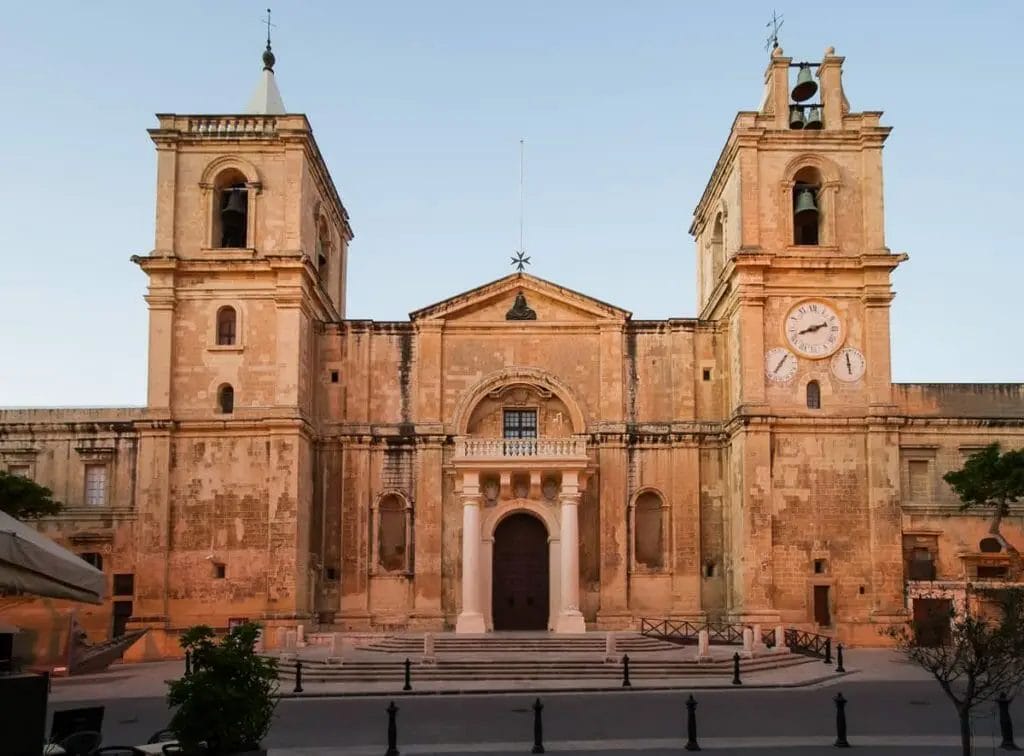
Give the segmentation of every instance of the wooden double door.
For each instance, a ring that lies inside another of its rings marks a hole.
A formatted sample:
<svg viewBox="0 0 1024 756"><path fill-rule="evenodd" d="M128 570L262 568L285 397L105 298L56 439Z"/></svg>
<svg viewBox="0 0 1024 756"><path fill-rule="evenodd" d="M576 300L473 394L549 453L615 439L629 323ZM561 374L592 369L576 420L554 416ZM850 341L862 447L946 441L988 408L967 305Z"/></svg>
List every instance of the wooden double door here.
<svg viewBox="0 0 1024 756"><path fill-rule="evenodd" d="M494 534L492 570L492 617L494 630L547 630L549 614L549 551L548 536L544 523L530 514L512 514L498 524Z"/></svg>

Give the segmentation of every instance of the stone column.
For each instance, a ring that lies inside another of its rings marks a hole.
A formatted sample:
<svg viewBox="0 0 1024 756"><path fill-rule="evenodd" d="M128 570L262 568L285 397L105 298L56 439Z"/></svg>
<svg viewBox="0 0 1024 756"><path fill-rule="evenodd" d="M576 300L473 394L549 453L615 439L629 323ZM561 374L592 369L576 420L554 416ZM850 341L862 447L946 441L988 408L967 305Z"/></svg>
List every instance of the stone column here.
<svg viewBox="0 0 1024 756"><path fill-rule="evenodd" d="M758 656L763 654L766 652L766 648L763 643L762 628L760 624L754 624L753 628L752 649L752 656Z"/></svg>
<svg viewBox="0 0 1024 756"><path fill-rule="evenodd" d="M463 488L462 572L462 610L456 621L456 633L485 633L486 629L480 605L480 569L481 521L478 477L476 473L466 473Z"/></svg>
<svg viewBox="0 0 1024 756"><path fill-rule="evenodd" d="M743 649L740 655L748 659L753 658L753 630L748 626L743 629Z"/></svg>
<svg viewBox="0 0 1024 756"><path fill-rule="evenodd" d="M785 637L785 628L782 624L776 626L775 631L775 644L773 650L776 653L781 653L788 652L789 650L786 644Z"/></svg>
<svg viewBox="0 0 1024 756"><path fill-rule="evenodd" d="M563 488L561 506L560 542L561 546L561 609L555 628L557 633L584 633L586 629L584 620L579 609L579 558L578 493L576 489L575 474L565 473L563 477Z"/></svg>
<svg viewBox="0 0 1024 756"><path fill-rule="evenodd" d="M704 663L712 661L712 657L710 653L709 634L708 629L701 629L698 633L697 663Z"/></svg>

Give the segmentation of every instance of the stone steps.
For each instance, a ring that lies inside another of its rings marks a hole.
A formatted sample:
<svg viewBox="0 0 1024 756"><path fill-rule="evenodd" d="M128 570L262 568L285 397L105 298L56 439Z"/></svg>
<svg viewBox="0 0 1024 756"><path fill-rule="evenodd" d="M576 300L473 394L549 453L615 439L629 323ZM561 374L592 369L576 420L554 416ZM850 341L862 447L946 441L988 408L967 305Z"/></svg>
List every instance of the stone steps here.
<svg viewBox="0 0 1024 756"><path fill-rule="evenodd" d="M434 640L436 653L566 653L603 654L605 647L605 636L592 634L581 636L470 636L436 635ZM423 636L388 636L359 645L364 650L408 655L421 653L423 649ZM679 650L679 646L669 642L636 634L624 634L616 636L616 654Z"/></svg>
<svg viewBox="0 0 1024 756"><path fill-rule="evenodd" d="M544 661L533 659L474 660L441 660L434 664L413 663L411 674L414 681L560 680L597 679L616 681L622 678L622 665L618 663L605 664L598 660L568 659ZM404 678L404 659L389 662L361 660L345 661L341 665L320 660L303 660L303 682L401 682ZM732 659L723 659L699 664L693 660L666 660L637 658L630 660L630 676L639 679L657 679L702 676L729 676L732 672ZM741 661L742 674L821 662L806 657L789 654L778 654ZM280 664L279 672L281 679L294 680L295 666L291 661Z"/></svg>

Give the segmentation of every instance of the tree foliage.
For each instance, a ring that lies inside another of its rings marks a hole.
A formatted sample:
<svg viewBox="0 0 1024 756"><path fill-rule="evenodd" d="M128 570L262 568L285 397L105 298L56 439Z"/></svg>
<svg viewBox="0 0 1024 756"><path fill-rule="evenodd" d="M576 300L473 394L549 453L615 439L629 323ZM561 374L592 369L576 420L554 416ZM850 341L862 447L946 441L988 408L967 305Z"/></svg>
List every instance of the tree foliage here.
<svg viewBox="0 0 1024 756"><path fill-rule="evenodd" d="M1008 547L1000 532L1001 519L1009 513L1009 506L1024 497L1024 449L1002 452L997 441L968 457L961 469L945 473L944 478L961 500L961 509L965 510L977 507L994 508L994 515L989 531Z"/></svg>
<svg viewBox="0 0 1024 756"><path fill-rule="evenodd" d="M933 675L956 709L961 725L962 754L971 755L970 724L971 711L979 705L994 700L1001 692L1012 698L1024 685L1024 588L976 590L979 606L966 608L960 615L953 608L946 612L936 612L914 627L901 626L890 628L887 633L895 642L896 647L911 661Z"/></svg>
<svg viewBox="0 0 1024 756"><path fill-rule="evenodd" d="M192 627L181 636L180 644L191 656L191 673L169 683L168 704L178 707L170 724L185 753L217 755L257 749L270 728L276 704L275 694L278 687L277 662L256 653L254 648L260 626L251 622L234 628L217 643L213 629L204 625Z"/></svg>
<svg viewBox="0 0 1024 756"><path fill-rule="evenodd" d="M33 519L59 514L63 505L53 498L52 491L28 478L0 471L0 510L19 520Z"/></svg>

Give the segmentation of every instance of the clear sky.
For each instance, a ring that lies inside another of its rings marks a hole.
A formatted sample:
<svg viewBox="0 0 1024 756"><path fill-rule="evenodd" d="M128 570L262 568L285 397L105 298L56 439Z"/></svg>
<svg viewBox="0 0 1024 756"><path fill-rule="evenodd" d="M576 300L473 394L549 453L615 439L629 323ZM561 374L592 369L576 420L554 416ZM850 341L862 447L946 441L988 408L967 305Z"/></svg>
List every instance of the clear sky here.
<svg viewBox="0 0 1024 756"><path fill-rule="evenodd" d="M518 245L519 138L527 143L527 246L533 273L633 311L636 319L696 315L694 247L686 228L737 110L755 110L762 92L765 26L773 6L766 2L691 3L680 0L590 0L294 2L274 6L277 81L289 111L307 113L355 228L349 271L348 317L396 320L414 310L510 272L509 257ZM147 133L156 112L213 113L241 111L260 75L264 2L180 0L173 3L105 2L6 3L0 34L3 75L0 131L0 406L136 405L145 402L147 319L144 276L128 258L153 246L155 158ZM1024 2L878 2L859 1L776 4L785 17L781 45L795 59L817 59L829 44L846 57L844 84L853 110L884 110L883 123L895 127L885 151L887 244L912 258L894 275L893 370L896 381L1024 381L1022 203L1024 144L1021 103Z"/></svg>

